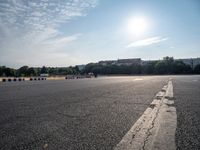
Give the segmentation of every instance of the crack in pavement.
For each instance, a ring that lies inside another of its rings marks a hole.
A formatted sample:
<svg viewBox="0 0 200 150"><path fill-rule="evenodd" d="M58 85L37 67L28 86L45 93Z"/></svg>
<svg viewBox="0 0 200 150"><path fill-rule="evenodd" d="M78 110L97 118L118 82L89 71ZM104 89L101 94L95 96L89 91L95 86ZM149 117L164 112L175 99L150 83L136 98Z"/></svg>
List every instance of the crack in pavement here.
<svg viewBox="0 0 200 150"><path fill-rule="evenodd" d="M147 143L149 138L152 134L151 131L154 127L155 120L157 119L160 108L162 104L161 104L156 112L156 114L151 124L151 125L150 129L149 127L147 131L147 135L144 141L144 143L142 147L143 150L145 150L146 143Z"/></svg>
<svg viewBox="0 0 200 150"><path fill-rule="evenodd" d="M143 114L135 123L132 127L117 145L116 144L115 150L133 150L131 149L140 150L151 150L155 149L157 150L161 149L168 150L168 149L173 150L175 149L174 140L173 138L174 130L176 127L176 110L174 106L173 87L171 80L170 82L169 80L168 84L163 87L161 91L157 93L156 97L149 106Z"/></svg>

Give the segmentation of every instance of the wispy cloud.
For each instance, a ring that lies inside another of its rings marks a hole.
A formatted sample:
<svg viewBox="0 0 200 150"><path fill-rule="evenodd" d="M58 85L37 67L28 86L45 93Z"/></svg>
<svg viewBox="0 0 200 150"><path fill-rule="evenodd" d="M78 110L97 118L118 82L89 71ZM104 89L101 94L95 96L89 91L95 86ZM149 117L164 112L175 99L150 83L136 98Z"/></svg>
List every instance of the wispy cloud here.
<svg viewBox="0 0 200 150"><path fill-rule="evenodd" d="M141 40L135 41L127 45L126 48L139 47L147 46L150 45L154 44L159 43L168 39L169 38L165 38L158 36L154 37L152 37Z"/></svg>
<svg viewBox="0 0 200 150"><path fill-rule="evenodd" d="M76 40L81 36L81 33L76 33L67 36L59 31L59 27L63 24L68 22L75 17L87 16L88 10L96 6L99 0L28 0L5 0L0 3L0 36L0 53L1 51L0 60L0 64L9 63L5 61L16 60L16 64L18 59L23 59L23 53L27 53L31 54L37 52L46 54L47 52L51 52L51 56L60 56L57 51L60 49L64 49L67 44ZM37 56L31 55L34 56L30 60L34 58L37 59Z"/></svg>
<svg viewBox="0 0 200 150"><path fill-rule="evenodd" d="M33 28L38 30L42 30L47 27L55 27L59 25L59 23L66 22L66 21L71 19L72 17L83 16L87 14L87 10L92 7L95 7L97 2L96 0L64 0L60 1L54 0L34 0L30 1L24 0L4 0L6 1L0 3L0 14L1 22L3 25L7 25L12 27L14 24L15 28L17 28L24 27L22 28L28 29Z"/></svg>

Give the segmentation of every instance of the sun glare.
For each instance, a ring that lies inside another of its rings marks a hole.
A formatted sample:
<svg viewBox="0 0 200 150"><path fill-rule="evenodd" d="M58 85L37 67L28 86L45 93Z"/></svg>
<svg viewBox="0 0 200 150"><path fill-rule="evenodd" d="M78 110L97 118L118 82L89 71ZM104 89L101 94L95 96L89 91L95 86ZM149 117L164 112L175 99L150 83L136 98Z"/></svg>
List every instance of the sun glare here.
<svg viewBox="0 0 200 150"><path fill-rule="evenodd" d="M141 17L135 17L137 18L132 18L128 20L127 27L129 33L137 35L137 36L142 34L147 30L148 24L145 18Z"/></svg>

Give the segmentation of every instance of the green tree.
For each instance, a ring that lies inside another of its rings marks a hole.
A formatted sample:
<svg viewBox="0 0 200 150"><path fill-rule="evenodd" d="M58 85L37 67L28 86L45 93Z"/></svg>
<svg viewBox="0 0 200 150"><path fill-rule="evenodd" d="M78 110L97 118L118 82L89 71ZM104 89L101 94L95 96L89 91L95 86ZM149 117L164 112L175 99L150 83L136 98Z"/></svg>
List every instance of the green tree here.
<svg viewBox="0 0 200 150"><path fill-rule="evenodd" d="M141 65L137 64L133 64L128 68L128 71L129 69L128 74L141 74Z"/></svg>
<svg viewBox="0 0 200 150"><path fill-rule="evenodd" d="M17 76L27 76L28 75L27 71L28 73L28 68L30 67L27 66L24 66L20 67L17 71Z"/></svg>
<svg viewBox="0 0 200 150"><path fill-rule="evenodd" d="M28 76L36 76L36 70L32 67L30 68L28 68L27 73Z"/></svg>
<svg viewBox="0 0 200 150"><path fill-rule="evenodd" d="M142 66L142 73L145 74L154 74L155 72L155 65L157 62L158 61L154 61L150 62Z"/></svg>
<svg viewBox="0 0 200 150"><path fill-rule="evenodd" d="M194 73L199 74L200 74L200 64L199 64L195 66L194 69Z"/></svg>
<svg viewBox="0 0 200 150"><path fill-rule="evenodd" d="M74 66L76 67L73 67L73 69L75 73L76 74L80 74L80 71L78 66Z"/></svg>
<svg viewBox="0 0 200 150"><path fill-rule="evenodd" d="M41 74L43 74L47 73L47 68L44 66L43 66L40 71Z"/></svg>
<svg viewBox="0 0 200 150"><path fill-rule="evenodd" d="M158 74L165 74L167 72L166 69L167 67L165 62L161 60L162 61L158 61L155 66L155 72Z"/></svg>
<svg viewBox="0 0 200 150"><path fill-rule="evenodd" d="M185 74L192 73L192 70L191 66L187 65L181 61L174 61L173 66L173 73L178 74Z"/></svg>
<svg viewBox="0 0 200 150"><path fill-rule="evenodd" d="M165 63L165 73L170 74L174 73L173 72L173 65L174 61L173 57L169 57L167 56L163 58L163 62Z"/></svg>
<svg viewBox="0 0 200 150"><path fill-rule="evenodd" d="M0 76L3 76L5 68L7 67L3 66L0 66Z"/></svg>
<svg viewBox="0 0 200 150"><path fill-rule="evenodd" d="M94 63L90 63L86 65L84 69L84 73L88 73L91 72L93 67L97 65Z"/></svg>

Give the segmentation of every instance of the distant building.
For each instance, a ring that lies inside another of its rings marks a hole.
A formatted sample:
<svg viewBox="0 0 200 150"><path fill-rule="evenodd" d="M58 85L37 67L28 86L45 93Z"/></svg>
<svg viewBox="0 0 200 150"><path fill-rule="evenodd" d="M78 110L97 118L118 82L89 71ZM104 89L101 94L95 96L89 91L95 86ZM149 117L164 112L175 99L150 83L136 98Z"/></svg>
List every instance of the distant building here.
<svg viewBox="0 0 200 150"><path fill-rule="evenodd" d="M142 65L144 65L158 61L159 60L142 60Z"/></svg>
<svg viewBox="0 0 200 150"><path fill-rule="evenodd" d="M196 65L200 64L200 58L188 58L186 59L176 59L174 60L179 60L184 62L185 64L190 65L193 69Z"/></svg>
<svg viewBox="0 0 200 150"><path fill-rule="evenodd" d="M128 65L126 66L130 65L135 64L141 65L145 65L149 63L152 63L160 60L141 60L141 58L133 58L131 59L123 59L113 60L99 61L99 64L106 66L104 65L119 65L117 66L124 65ZM198 64L200 64L200 58L187 58L185 59L176 59L174 60L179 60L184 62L185 64L189 65L193 68Z"/></svg>
<svg viewBox="0 0 200 150"><path fill-rule="evenodd" d="M48 74L43 73L39 75L41 76L39 77L48 77L50 75Z"/></svg>
<svg viewBox="0 0 200 150"><path fill-rule="evenodd" d="M100 64L105 66L106 65L113 65L117 63L117 61L115 60L108 60L104 61L99 61L99 65Z"/></svg>
<svg viewBox="0 0 200 150"><path fill-rule="evenodd" d="M118 59L117 61L117 65L130 65L134 64L141 65L142 61L141 58L135 58L133 59Z"/></svg>
<svg viewBox="0 0 200 150"><path fill-rule="evenodd" d="M120 65L118 66L123 65L128 65L137 64L141 64L142 62L143 61L139 58L134 58L132 59L123 59L113 60L99 61L99 64L104 65Z"/></svg>
<svg viewBox="0 0 200 150"><path fill-rule="evenodd" d="M146 64L157 62L159 60L142 60L142 64L141 62L142 65L148 65Z"/></svg>

